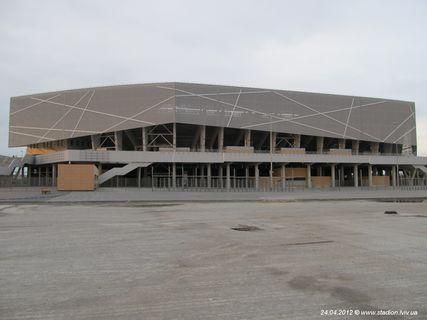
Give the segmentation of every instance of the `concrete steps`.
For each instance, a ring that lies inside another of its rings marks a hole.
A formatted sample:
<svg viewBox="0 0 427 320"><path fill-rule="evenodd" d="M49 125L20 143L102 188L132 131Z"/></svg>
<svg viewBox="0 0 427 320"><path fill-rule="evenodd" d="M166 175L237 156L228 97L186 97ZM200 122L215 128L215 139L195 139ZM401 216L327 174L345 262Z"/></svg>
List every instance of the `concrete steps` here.
<svg viewBox="0 0 427 320"><path fill-rule="evenodd" d="M100 186L103 183L116 176L122 176L140 167L146 167L150 165L152 163L144 162L139 162L137 163L130 163L122 167L117 168L113 168L100 175L98 178L98 182Z"/></svg>

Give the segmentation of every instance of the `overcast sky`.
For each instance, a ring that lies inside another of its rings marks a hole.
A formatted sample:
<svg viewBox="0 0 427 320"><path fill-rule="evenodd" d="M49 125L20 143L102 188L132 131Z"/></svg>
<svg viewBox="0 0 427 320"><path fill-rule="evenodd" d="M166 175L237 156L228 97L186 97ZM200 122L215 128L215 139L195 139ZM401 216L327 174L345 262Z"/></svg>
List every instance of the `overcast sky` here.
<svg viewBox="0 0 427 320"><path fill-rule="evenodd" d="M20 149L7 149L9 101L11 96L57 90L116 84L173 81L195 82L357 95L407 100L416 102L419 154L427 154L427 1L373 1L259 1L218 1L125 1L43 1L1 0L0 16L0 154L20 154Z"/></svg>

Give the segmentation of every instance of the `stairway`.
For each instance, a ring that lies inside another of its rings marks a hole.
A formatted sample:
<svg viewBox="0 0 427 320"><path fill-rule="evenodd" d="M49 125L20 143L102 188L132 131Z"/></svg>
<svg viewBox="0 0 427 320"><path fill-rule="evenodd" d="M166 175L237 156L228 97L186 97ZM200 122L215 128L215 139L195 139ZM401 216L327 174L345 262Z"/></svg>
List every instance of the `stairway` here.
<svg viewBox="0 0 427 320"><path fill-rule="evenodd" d="M125 175L133 170L138 168L141 167L146 167L150 165L152 163L148 163L142 162L144 163L130 163L122 167L117 168L113 168L109 170L102 174L98 177L98 182L100 186L103 183L116 176L121 176Z"/></svg>
<svg viewBox="0 0 427 320"><path fill-rule="evenodd" d="M414 168L417 169L421 170L423 173L427 175L427 168L425 166L419 165L413 165Z"/></svg>

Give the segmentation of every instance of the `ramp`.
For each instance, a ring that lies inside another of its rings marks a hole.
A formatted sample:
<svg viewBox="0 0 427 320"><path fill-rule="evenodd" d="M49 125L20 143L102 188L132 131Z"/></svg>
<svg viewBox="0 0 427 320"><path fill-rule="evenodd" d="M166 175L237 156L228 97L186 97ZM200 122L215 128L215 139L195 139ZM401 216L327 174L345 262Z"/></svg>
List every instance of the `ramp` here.
<svg viewBox="0 0 427 320"><path fill-rule="evenodd" d="M116 176L121 176L125 175L133 170L134 170L140 167L146 167L150 165L152 163L148 163L145 162L141 163L130 163L122 167L117 168L113 168L100 175L98 178L98 182L100 186L103 183Z"/></svg>

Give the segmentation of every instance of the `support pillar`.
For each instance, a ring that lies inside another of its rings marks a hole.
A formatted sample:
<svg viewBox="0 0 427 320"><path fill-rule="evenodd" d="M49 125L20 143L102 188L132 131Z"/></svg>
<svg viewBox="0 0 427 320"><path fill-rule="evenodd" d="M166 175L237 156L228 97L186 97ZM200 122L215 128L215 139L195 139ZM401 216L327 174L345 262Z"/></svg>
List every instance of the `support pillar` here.
<svg viewBox="0 0 427 320"><path fill-rule="evenodd" d="M246 188L249 188L249 168L247 164L245 164L246 168L245 166L245 182Z"/></svg>
<svg viewBox="0 0 427 320"><path fill-rule="evenodd" d="M258 190L259 190L259 165L257 164L254 165L255 175L255 189Z"/></svg>
<svg viewBox="0 0 427 320"><path fill-rule="evenodd" d="M172 164L172 188L176 188L176 164L174 161Z"/></svg>
<svg viewBox="0 0 427 320"><path fill-rule="evenodd" d="M137 178L138 188L141 188L141 167L138 167L137 170Z"/></svg>
<svg viewBox="0 0 427 320"><path fill-rule="evenodd" d="M173 150L176 151L176 140L177 136L176 132L177 132L176 128L176 124L174 121L173 126Z"/></svg>
<svg viewBox="0 0 427 320"><path fill-rule="evenodd" d="M353 140L352 143L352 154L354 155L358 155L359 153L359 140Z"/></svg>
<svg viewBox="0 0 427 320"><path fill-rule="evenodd" d="M142 129L142 149L143 151L147 151L147 135L148 137L147 133L147 129L148 128L144 127Z"/></svg>
<svg viewBox="0 0 427 320"><path fill-rule="evenodd" d="M226 166L226 188L228 191L231 187L230 174L230 163L227 163Z"/></svg>
<svg viewBox="0 0 427 320"><path fill-rule="evenodd" d="M223 184L223 166L221 163L219 166L219 180L220 178L219 185L221 189L222 189L224 185Z"/></svg>
<svg viewBox="0 0 427 320"><path fill-rule="evenodd" d="M371 142L371 147L370 145L371 153L374 154L378 154L379 152L379 143L377 142Z"/></svg>
<svg viewBox="0 0 427 320"><path fill-rule="evenodd" d="M317 153L323 153L324 137L322 137L318 136L317 139Z"/></svg>
<svg viewBox="0 0 427 320"><path fill-rule="evenodd" d="M368 166L368 186L371 187L373 186L372 175L372 166L370 163Z"/></svg>
<svg viewBox="0 0 427 320"><path fill-rule="evenodd" d="M358 165L356 164L355 163L353 171L354 175L354 187L358 187L359 186L358 171Z"/></svg>
<svg viewBox="0 0 427 320"><path fill-rule="evenodd" d="M97 135L91 135L91 144L92 150L95 150L99 148L100 144L101 136L100 134L95 134Z"/></svg>
<svg viewBox="0 0 427 320"><path fill-rule="evenodd" d="M207 187L210 188L211 188L211 164L209 164L211 163L207 164Z"/></svg>
<svg viewBox="0 0 427 320"><path fill-rule="evenodd" d="M219 129L218 138L218 150L219 152L223 152L224 140L224 127L220 127Z"/></svg>
<svg viewBox="0 0 427 320"><path fill-rule="evenodd" d="M396 187L396 166L392 166L391 168L392 184L393 187Z"/></svg>
<svg viewBox="0 0 427 320"><path fill-rule="evenodd" d="M116 131L114 132L115 146L115 150L117 151L121 151L123 146L123 132L121 131Z"/></svg>
<svg viewBox="0 0 427 320"><path fill-rule="evenodd" d="M53 187L56 186L56 165L54 164L52 164L52 185ZM23 168L22 169L23 171Z"/></svg>
<svg viewBox="0 0 427 320"><path fill-rule="evenodd" d="M296 134L295 136L294 134L294 148L300 148L301 146L301 136L300 134Z"/></svg>
<svg viewBox="0 0 427 320"><path fill-rule="evenodd" d="M245 131L244 142L244 146L246 147L250 147L251 143L251 131L252 130L248 129L246 130Z"/></svg>
<svg viewBox="0 0 427 320"><path fill-rule="evenodd" d="M270 145L270 150L273 154L275 152L277 136L277 134L278 133L274 132L269 133L271 134Z"/></svg>
<svg viewBox="0 0 427 320"><path fill-rule="evenodd" d="M206 126L204 125L203 124L200 128L200 150L201 152L205 152L206 140Z"/></svg>
<svg viewBox="0 0 427 320"><path fill-rule="evenodd" d="M283 192L286 188L286 164L282 164L281 170L282 186Z"/></svg>
<svg viewBox="0 0 427 320"><path fill-rule="evenodd" d="M307 172L306 176L307 180L307 188L312 188L311 173L311 164L307 164Z"/></svg>
<svg viewBox="0 0 427 320"><path fill-rule="evenodd" d="M337 186L335 184L335 172L336 168L335 164L331 164L331 187L335 188L333 187Z"/></svg>

